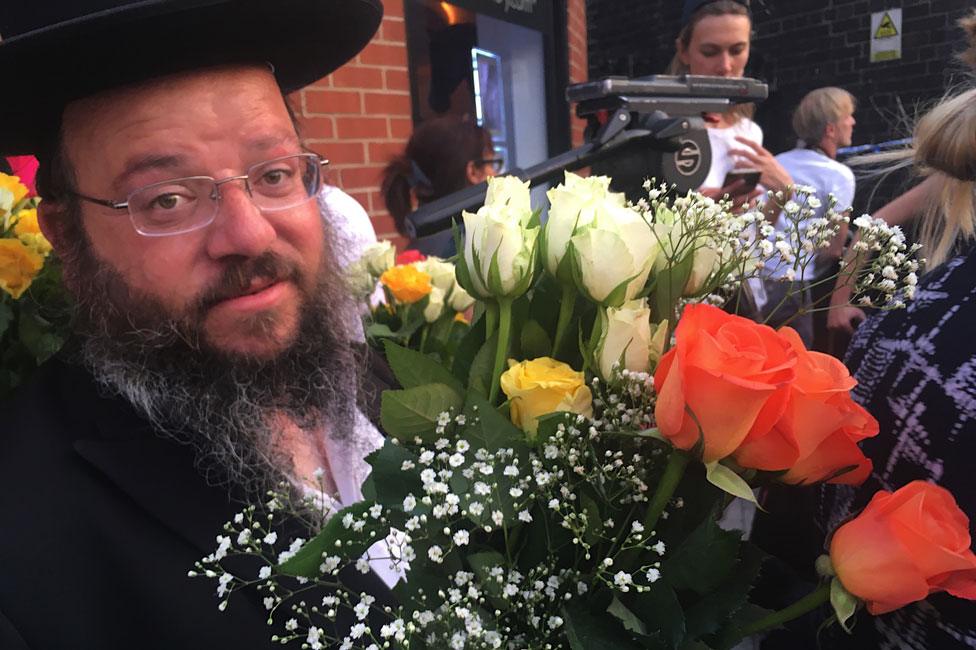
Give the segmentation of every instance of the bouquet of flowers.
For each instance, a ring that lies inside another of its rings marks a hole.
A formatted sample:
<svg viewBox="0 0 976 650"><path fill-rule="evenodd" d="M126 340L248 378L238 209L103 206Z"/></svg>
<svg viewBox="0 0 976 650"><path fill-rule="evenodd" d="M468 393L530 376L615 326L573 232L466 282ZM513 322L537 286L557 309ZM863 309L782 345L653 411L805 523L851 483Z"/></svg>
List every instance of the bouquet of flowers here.
<svg viewBox="0 0 976 650"><path fill-rule="evenodd" d="M68 317L67 303L60 279L60 266L51 252L51 246L39 229L36 210L39 198L28 196L28 189L17 177L0 173L0 370L0 398L7 396L40 364L60 349L64 341Z"/></svg>
<svg viewBox="0 0 976 650"><path fill-rule="evenodd" d="M380 343L401 387L382 395L382 427L389 438L371 457L365 501L339 510L328 495L295 496L287 487L242 511L218 538L218 548L190 573L216 579L221 609L238 589L261 590L277 640L310 648L649 648L696 650L725 648L830 601L844 625L863 602L871 613L885 612L939 590L976 599L976 563L964 517L948 492L924 483L877 495L865 512L839 529L819 566L824 584L799 602L779 612L762 611L748 601L764 554L715 521L733 498L754 500L753 487L775 481L796 485L862 482L871 468L857 442L878 433L877 421L849 398L854 381L839 360L807 350L788 326L778 331L717 308L735 302L745 281L770 264L799 265L830 240L845 214L811 220L816 198L800 188L783 209L794 228L777 238L760 210L736 214L729 204L648 186L648 198L633 206L609 189L610 178L568 176L548 194L551 206L545 226L529 203L528 185L514 178L493 178L484 207L464 218L454 275L443 279L444 298L433 298L439 272L401 269L380 264L373 271L385 287L387 302L374 311L399 319ZM881 292L891 307L910 294L917 265L899 232L869 221L865 247L882 253L863 269L859 287ZM475 319L450 355L427 354L407 323L461 289L476 300ZM344 571L368 572L378 560L398 576L391 600L345 587ZM297 517L310 529L299 538L278 534ZM941 533L933 540L923 522L938 520ZM229 568L238 555L253 560L249 568Z"/></svg>
<svg viewBox="0 0 976 650"><path fill-rule="evenodd" d="M418 253L396 257L394 248L387 240L369 246L359 260L348 271L349 285L353 293L370 305L370 315L365 334L373 345L381 348L383 340L389 340L413 347L436 356L448 364L460 340L468 328L469 321L466 315L476 301L456 282L454 264L434 256L426 257ZM379 283L383 299L373 300Z"/></svg>

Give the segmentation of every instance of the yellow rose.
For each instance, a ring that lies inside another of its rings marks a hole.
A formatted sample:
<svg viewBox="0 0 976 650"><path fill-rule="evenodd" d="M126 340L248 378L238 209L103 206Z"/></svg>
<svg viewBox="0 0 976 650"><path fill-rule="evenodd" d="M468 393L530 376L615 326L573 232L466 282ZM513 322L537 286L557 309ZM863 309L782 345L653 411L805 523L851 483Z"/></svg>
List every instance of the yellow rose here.
<svg viewBox="0 0 976 650"><path fill-rule="evenodd" d="M16 215L17 219L13 231L23 243L41 255L46 257L52 249L51 245L41 231L38 222L36 209L22 209Z"/></svg>
<svg viewBox="0 0 976 650"><path fill-rule="evenodd" d="M0 239L0 288L8 292L14 299L18 299L30 285L36 275L42 269L44 262L43 257L17 239Z"/></svg>
<svg viewBox="0 0 976 650"><path fill-rule="evenodd" d="M431 276L419 270L414 265L401 265L392 268L384 272L380 278L380 282L389 289L395 299L403 304L413 304L426 296L432 291Z"/></svg>
<svg viewBox="0 0 976 650"><path fill-rule="evenodd" d="M532 436L537 432L538 425L537 418L555 412L566 411L592 417L592 394L585 382L583 373L575 371L568 365L548 357L517 363L509 359L509 368L500 378L501 388L510 400L510 414L512 422Z"/></svg>

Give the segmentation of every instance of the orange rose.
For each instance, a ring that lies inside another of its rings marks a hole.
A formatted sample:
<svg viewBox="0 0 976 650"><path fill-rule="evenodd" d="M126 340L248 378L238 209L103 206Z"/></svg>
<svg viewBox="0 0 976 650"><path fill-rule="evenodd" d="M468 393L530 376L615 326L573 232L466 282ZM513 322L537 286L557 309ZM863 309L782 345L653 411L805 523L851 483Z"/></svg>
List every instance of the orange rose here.
<svg viewBox="0 0 976 650"><path fill-rule="evenodd" d="M795 375L796 355L788 343L771 328L707 305L689 305L684 311L675 332L676 345L661 358L654 379L658 395L655 414L659 431L678 448L687 450L695 446L703 435L704 442L704 462L717 461L734 453L750 433L761 434L767 432L782 415L788 395L787 385Z"/></svg>
<svg viewBox="0 0 976 650"><path fill-rule="evenodd" d="M826 480L833 483L860 484L867 478L873 466L856 444L861 440L878 434L878 423L870 414L851 399L850 391L856 384L845 366L833 356L806 350L800 337L792 328L784 327L777 334L790 345L797 357L796 376L789 386L787 404L781 419L767 432L748 436L733 457L744 467L768 470L789 470L780 480L793 484L811 483Z"/></svg>
<svg viewBox="0 0 976 650"><path fill-rule="evenodd" d="M931 593L945 591L954 596L971 600L976 599L976 557L971 548L968 518L960 509L951 493L941 487L922 481L915 481L894 492L878 491L860 515L843 525L834 533L830 546L830 557L836 574L846 590L867 603L868 612L875 615L886 613L927 597Z"/></svg>
<svg viewBox="0 0 976 650"><path fill-rule="evenodd" d="M419 270L413 265L402 265L390 268L380 276L380 282L389 289L395 299L403 304L411 304L417 302L432 292L431 276Z"/></svg>

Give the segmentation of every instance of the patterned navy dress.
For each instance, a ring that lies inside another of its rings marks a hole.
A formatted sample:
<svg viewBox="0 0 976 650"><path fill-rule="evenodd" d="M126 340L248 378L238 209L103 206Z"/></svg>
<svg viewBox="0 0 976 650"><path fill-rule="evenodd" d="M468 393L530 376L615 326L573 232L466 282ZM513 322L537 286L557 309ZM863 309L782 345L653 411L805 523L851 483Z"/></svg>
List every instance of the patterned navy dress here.
<svg viewBox="0 0 976 650"><path fill-rule="evenodd" d="M845 518L861 510L878 489L893 490L917 478L937 483L951 491L972 523L976 516L976 247L927 274L920 282L915 300L905 309L875 314L858 328L845 361L860 384L853 391L855 400L868 409L880 422L880 434L861 445L874 464L874 471L863 487L831 487L824 490L820 518L830 532ZM881 649L942 650L976 647L976 603L938 594L923 602L874 619Z"/></svg>

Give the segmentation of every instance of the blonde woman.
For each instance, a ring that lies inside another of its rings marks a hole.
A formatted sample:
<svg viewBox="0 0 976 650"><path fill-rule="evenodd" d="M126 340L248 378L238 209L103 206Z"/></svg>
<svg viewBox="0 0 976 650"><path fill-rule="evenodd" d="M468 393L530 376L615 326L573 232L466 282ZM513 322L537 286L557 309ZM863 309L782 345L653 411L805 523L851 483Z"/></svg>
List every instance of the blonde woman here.
<svg viewBox="0 0 976 650"><path fill-rule="evenodd" d="M914 162L927 180L917 188L916 199L924 202L920 236L929 269L920 281L915 298L905 309L877 313L863 322L854 335L846 362L859 383L853 397L879 419L881 435L864 443L863 450L875 462L871 476L861 488L836 488L825 492L826 531L863 506L877 489L889 490L917 478L940 484L954 493L968 518L976 517L976 483L971 466L976 453L976 217L976 87L943 102L920 120L914 134ZM914 650L976 648L976 620L970 603L955 598L931 598L926 605L906 608L872 620L881 639L878 647Z"/></svg>

